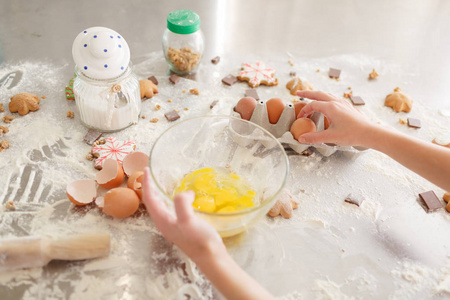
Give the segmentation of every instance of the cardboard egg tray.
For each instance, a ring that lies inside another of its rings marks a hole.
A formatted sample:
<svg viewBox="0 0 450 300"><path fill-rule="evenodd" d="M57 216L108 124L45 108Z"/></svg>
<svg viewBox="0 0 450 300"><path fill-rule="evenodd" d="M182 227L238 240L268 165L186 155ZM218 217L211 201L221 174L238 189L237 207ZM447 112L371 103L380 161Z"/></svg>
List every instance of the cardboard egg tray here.
<svg viewBox="0 0 450 300"><path fill-rule="evenodd" d="M333 144L323 144L325 143L311 145L299 143L290 132L290 127L296 118L294 105L289 103L285 107L277 123L272 125L269 120L265 101L259 100L251 117L250 121L262 127L274 135L283 146L288 146L296 152L300 154L307 149L312 146L323 156L329 156L337 151L341 151L346 156L351 159L355 159L364 152L367 148L354 146L346 147ZM260 133L253 134L249 132L244 134L239 130L238 134L235 129L235 138L236 142L243 146L249 145L256 139L260 141L266 148L270 148L274 147L276 143L267 137L265 137ZM324 115L316 112L310 117L316 125L317 131L324 130ZM237 118L241 118L240 114L234 111L234 108L231 115Z"/></svg>

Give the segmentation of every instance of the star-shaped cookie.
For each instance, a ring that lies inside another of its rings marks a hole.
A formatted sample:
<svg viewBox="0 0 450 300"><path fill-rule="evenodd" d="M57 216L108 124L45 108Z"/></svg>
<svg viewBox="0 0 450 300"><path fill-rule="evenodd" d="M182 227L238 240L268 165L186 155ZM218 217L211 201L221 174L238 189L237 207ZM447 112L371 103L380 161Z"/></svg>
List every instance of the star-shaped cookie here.
<svg viewBox="0 0 450 300"><path fill-rule="evenodd" d="M267 68L263 62L258 62L255 64L243 63L241 69L237 78L241 81L247 81L249 85L253 88L258 86L261 84L269 86L278 85L278 79L274 77L275 73L275 69Z"/></svg>

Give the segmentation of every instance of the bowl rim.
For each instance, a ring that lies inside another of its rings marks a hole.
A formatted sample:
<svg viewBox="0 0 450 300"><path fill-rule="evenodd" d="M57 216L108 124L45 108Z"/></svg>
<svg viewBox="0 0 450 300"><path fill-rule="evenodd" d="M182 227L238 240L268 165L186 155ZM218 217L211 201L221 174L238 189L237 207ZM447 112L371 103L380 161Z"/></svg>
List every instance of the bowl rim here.
<svg viewBox="0 0 450 300"><path fill-rule="evenodd" d="M193 120L200 119L221 119L236 120L251 124L257 128L258 128L267 134L275 141L277 145L282 151L284 160L286 164L286 168L282 184L278 189L273 195L269 201L266 201L262 204L249 208L235 212L225 213L211 212L207 212L201 211L193 207L195 213L202 214L207 216L234 217L242 215L246 215L253 212L257 211L267 206L281 192L286 184L290 170L289 160L284 148L277 138L267 130L259 125L250 121L232 116L228 115L216 114L218 115L203 115L185 119L171 126L162 132L157 138L153 144L150 151L149 160L149 167L151 176L155 186L156 186L160 193L161 193L168 199L173 199L173 197L166 192L159 184L156 177L153 172L152 164L151 164L153 152L159 140L170 130L175 127L180 126L185 123Z"/></svg>

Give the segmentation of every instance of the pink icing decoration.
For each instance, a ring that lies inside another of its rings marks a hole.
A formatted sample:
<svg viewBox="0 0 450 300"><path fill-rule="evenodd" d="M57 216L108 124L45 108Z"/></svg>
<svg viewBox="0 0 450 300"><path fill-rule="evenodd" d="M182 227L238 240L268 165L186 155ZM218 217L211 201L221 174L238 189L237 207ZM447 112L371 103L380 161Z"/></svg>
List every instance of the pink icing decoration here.
<svg viewBox="0 0 450 300"><path fill-rule="evenodd" d="M249 78L249 83L253 88L261 84L261 81L265 81L269 85L277 83L277 79L274 77L275 69L270 68L266 68L264 62L258 62L254 65L246 63L242 63L242 69L239 74L239 77Z"/></svg>
<svg viewBox="0 0 450 300"><path fill-rule="evenodd" d="M118 141L116 137L108 137L105 144L101 145L94 146L92 149L92 153L98 153L99 155L95 162L95 167L99 166L103 167L103 162L108 158L112 158L118 161L121 166L123 162L123 159L126 155L134 150L136 144L136 140L122 141Z"/></svg>

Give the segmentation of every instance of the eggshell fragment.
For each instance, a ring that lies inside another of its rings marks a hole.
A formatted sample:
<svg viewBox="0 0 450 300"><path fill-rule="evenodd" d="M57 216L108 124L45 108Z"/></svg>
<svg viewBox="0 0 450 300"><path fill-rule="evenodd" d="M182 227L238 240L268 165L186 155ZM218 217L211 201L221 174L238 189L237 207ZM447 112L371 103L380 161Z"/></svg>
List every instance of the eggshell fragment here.
<svg viewBox="0 0 450 300"><path fill-rule="evenodd" d="M139 198L135 192L131 189L122 187L112 189L105 194L104 199L104 204L103 211L107 214L113 217L119 218L123 218L128 217L134 214L137 210L139 206Z"/></svg>
<svg viewBox="0 0 450 300"><path fill-rule="evenodd" d="M241 118L246 120L250 120L254 110L257 104L257 100L252 97L245 97L241 99L240 99L235 108L235 111L239 113L241 116Z"/></svg>
<svg viewBox="0 0 450 300"><path fill-rule="evenodd" d="M120 186L123 182L124 178L124 172L122 167L115 159L109 158L104 161L102 170L96 174L95 180L100 186L108 189L113 188Z"/></svg>
<svg viewBox="0 0 450 300"><path fill-rule="evenodd" d="M132 174L128 179L127 183L127 187L135 191L139 198L140 199L142 199L142 191L143 173L144 175L143 171L137 171L133 173Z"/></svg>
<svg viewBox="0 0 450 300"><path fill-rule="evenodd" d="M290 131L294 137L294 139L298 140L298 139L302 134L310 132L315 132L316 130L316 126L314 122L310 119L306 118L300 118L296 120L295 120L293 124L291 126Z"/></svg>
<svg viewBox="0 0 450 300"><path fill-rule="evenodd" d="M134 151L125 156L123 160L123 168L124 172L128 177L132 174L138 171L142 171L143 172L145 167L149 165L149 159L148 155L142 152L136 151Z"/></svg>
<svg viewBox="0 0 450 300"><path fill-rule="evenodd" d="M273 98L269 100L268 100L266 104L270 124L276 124L278 121L285 107L285 104L283 100L279 98Z"/></svg>
<svg viewBox="0 0 450 300"><path fill-rule="evenodd" d="M66 188L66 193L70 201L76 205L80 205L81 206L86 205L94 201L97 194L95 182L92 180L80 180L69 183Z"/></svg>

